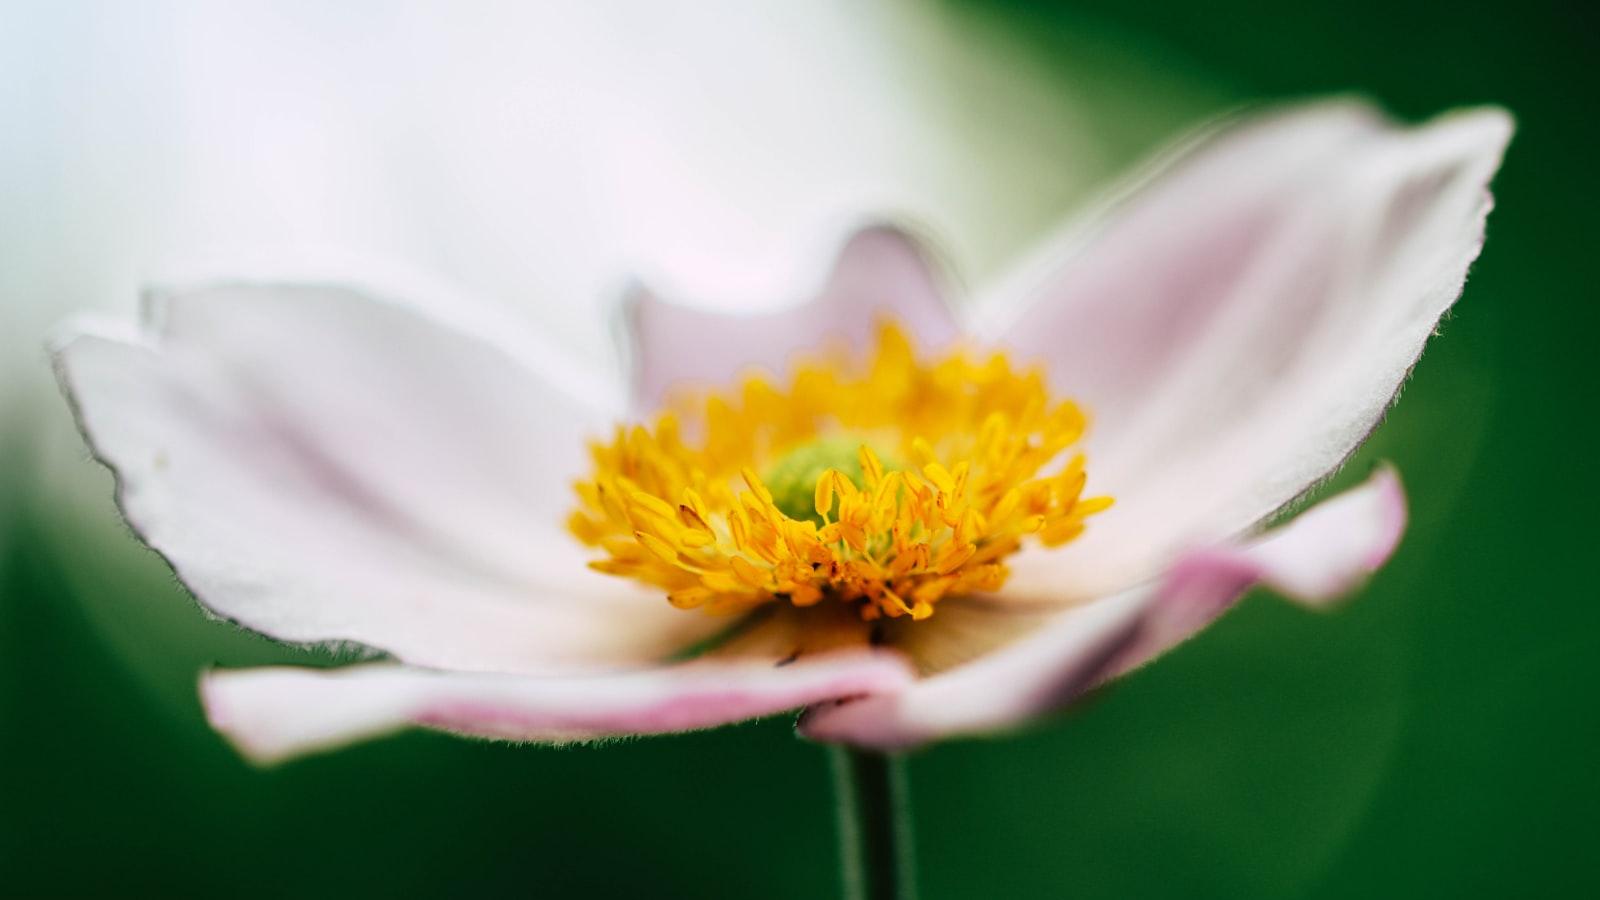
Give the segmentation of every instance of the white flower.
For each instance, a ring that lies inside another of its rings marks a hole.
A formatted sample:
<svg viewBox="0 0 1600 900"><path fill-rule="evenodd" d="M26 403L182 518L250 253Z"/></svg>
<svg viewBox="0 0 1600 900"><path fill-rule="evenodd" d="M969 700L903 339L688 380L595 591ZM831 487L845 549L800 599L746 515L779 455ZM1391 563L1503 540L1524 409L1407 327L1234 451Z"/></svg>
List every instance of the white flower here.
<svg viewBox="0 0 1600 900"><path fill-rule="evenodd" d="M555 741L700 728L800 707L807 736L885 748L1014 726L1144 661L1203 627L1255 582L1311 603L1347 592L1394 550L1406 518L1397 477L1389 471L1269 532L1262 523L1336 469L1377 424L1480 250L1490 181L1512 128L1505 113L1493 109L1454 114L1417 129L1396 128L1364 105L1339 101L1233 121L1197 142L1158 176L1093 222L1050 240L958 323L918 249L895 229L869 228L848 242L828 288L807 307L761 317L713 316L641 297L634 318L636 394L648 404L684 377L717 384L751 363L773 366L833 335L860 344L885 308L930 346L958 332L1047 366L1052 387L1083 402L1096 418L1087 444L1093 491L1118 498L1072 545L1017 553L1003 587L991 595L951 597L885 645L861 640L814 650L804 637L806 611L771 617L685 661L675 662L725 629L727 620L673 608L659 590L590 572L587 553L562 530L588 439L640 411L617 408L612 390L539 354L537 339L445 321L415 305L343 287L235 283L153 294L142 329L86 324L57 342L58 369L95 453L116 471L128 521L213 613L287 642L358 642L395 658L336 670L281 668L208 673L201 686L211 720L251 759L270 761L414 725L507 739Z"/></svg>

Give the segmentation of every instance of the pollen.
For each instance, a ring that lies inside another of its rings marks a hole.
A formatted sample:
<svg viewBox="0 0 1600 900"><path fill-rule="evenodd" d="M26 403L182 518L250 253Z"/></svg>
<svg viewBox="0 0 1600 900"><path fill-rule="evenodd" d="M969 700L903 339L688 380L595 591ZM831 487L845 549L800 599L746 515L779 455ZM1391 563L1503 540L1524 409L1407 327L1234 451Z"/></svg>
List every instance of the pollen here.
<svg viewBox="0 0 1600 900"><path fill-rule="evenodd" d="M604 553L590 568L659 587L673 606L722 614L746 612L764 604L844 604L869 621L885 618L928 619L943 598L998 590L1007 578L1006 559L1029 543L1057 547L1082 534L1090 517L1112 505L1109 496L1083 496L1087 479L1084 455L1072 451L1088 422L1073 400L1052 398L1042 371L1016 367L1002 352L980 357L960 350L922 361L899 326L883 323L868 359L837 353L798 365L784 382L752 375L730 392L680 397L648 425L619 426L609 441L592 442L593 474L574 485L580 502L566 523L576 538Z"/></svg>

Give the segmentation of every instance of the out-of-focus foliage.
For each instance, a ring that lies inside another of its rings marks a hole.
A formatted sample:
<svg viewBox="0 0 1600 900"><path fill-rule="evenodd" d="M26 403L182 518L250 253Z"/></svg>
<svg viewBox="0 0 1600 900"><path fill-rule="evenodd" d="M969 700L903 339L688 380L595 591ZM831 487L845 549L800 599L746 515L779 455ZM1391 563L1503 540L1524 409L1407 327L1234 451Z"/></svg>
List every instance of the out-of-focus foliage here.
<svg viewBox="0 0 1600 900"><path fill-rule="evenodd" d="M1426 2L1139 4L948 3L936 13L947 44L982 35L991 65L1058 92L1099 149L1074 161L1098 170L1048 182L1061 212L1104 167L1135 159L1169 130L1236 101L1358 89L1413 117L1474 101L1506 104L1522 126L1499 182L1487 251L1397 409L1351 469L1381 457L1397 462L1413 500L1413 526L1396 559L1352 606L1321 617L1257 595L1200 638L1054 724L1015 739L942 745L912 759L924 896L1269 897L1577 895L1593 891L1600 730L1591 693L1600 681L1600 612L1584 574L1594 533L1589 466L1596 435L1589 343L1596 329L1588 208L1600 191L1590 157L1600 129L1586 113L1597 32L1575 12L1525 3L1469 16ZM834 859L822 753L791 738L785 722L592 749L523 749L413 734L260 773L243 765L205 728L191 689L198 666L293 658L290 653L201 618L155 560L109 524L109 507L64 498L62 482L88 478L102 497L109 486L65 440L33 444L10 430L0 442L0 884L18 894L816 897L833 890ZM1021 236L1051 215L1022 172L986 183L1014 198L1006 228ZM20 260L87 294L66 268L95 262L92 241L65 258ZM111 214L91 207L34 211L8 203L3 226ZM1045 165L1060 134L1045 129L1004 165ZM27 428L62 428L60 417L31 404ZM998 251L972 239L967 262L982 269ZM6 373L26 370L21 349L6 343ZM79 472L45 481L35 461ZM17 245L0 249L0 269L12 266Z"/></svg>

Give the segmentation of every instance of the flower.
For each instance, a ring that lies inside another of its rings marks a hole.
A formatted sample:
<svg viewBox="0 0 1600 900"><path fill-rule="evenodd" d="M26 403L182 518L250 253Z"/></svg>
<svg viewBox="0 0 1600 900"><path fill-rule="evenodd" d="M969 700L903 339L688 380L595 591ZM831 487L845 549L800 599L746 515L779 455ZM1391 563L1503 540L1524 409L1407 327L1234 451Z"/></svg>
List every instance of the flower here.
<svg viewBox="0 0 1600 900"><path fill-rule="evenodd" d="M287 667L205 673L200 688L211 722L249 758L265 763L414 725L508 740L569 741L700 728L801 708L800 731L814 739L889 749L1017 726L1150 659L1202 628L1257 582L1311 605L1345 594L1391 555L1406 522L1396 473L1382 466L1362 485L1271 529L1264 524L1335 470L1378 423L1478 255L1490 202L1486 189L1512 131L1508 116L1494 108L1455 113L1416 128L1397 127L1362 103L1338 100L1234 119L1196 139L1164 169L1085 224L1056 235L958 321L924 252L901 230L877 225L852 236L819 297L785 313L738 317L680 308L641 292L629 303L635 407L621 409L601 383L541 352L537 342L348 287L252 283L152 292L141 329L85 322L55 342L58 373L94 453L114 471L126 519L212 613L288 643L351 642L393 657L329 670ZM683 383L721 392L720 426L658 415L651 428L611 429L668 404ZM761 379L729 391L749 365L779 369L797 354L809 359L783 388ZM876 361L866 370L816 360L829 346L857 361L878 334Z"/></svg>

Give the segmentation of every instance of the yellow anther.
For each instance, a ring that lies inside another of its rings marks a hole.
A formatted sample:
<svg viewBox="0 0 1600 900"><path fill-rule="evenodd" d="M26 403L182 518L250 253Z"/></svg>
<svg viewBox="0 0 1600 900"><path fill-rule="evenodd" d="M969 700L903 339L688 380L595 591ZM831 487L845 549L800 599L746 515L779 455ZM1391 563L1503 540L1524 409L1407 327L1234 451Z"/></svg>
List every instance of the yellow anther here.
<svg viewBox="0 0 1600 900"><path fill-rule="evenodd" d="M693 586L667 592L667 599L674 606L684 609L690 609L699 607L715 597L716 593L708 587L702 586Z"/></svg>
<svg viewBox="0 0 1600 900"><path fill-rule="evenodd" d="M883 465L875 452L867 444L862 444L858 451L859 460L865 483L870 486L875 485L884 477Z"/></svg>
<svg viewBox="0 0 1600 900"><path fill-rule="evenodd" d="M740 473L745 484L755 494L766 504L771 504L773 499L772 494L752 469L747 466L742 468Z"/></svg>
<svg viewBox="0 0 1600 900"><path fill-rule="evenodd" d="M629 494L630 501L669 521L676 519L676 513L673 507L663 500L647 493L635 490Z"/></svg>
<svg viewBox="0 0 1600 900"><path fill-rule="evenodd" d="M1113 498L1105 496L1080 499L1074 506L1072 511L1075 516L1080 517L1096 514L1110 508L1115 504Z"/></svg>
<svg viewBox="0 0 1600 900"><path fill-rule="evenodd" d="M814 491L814 508L817 514L825 519L830 515L833 506L835 481L838 476L837 470L828 469L818 478Z"/></svg>
<svg viewBox="0 0 1600 900"><path fill-rule="evenodd" d="M943 465L935 461L924 465L923 472L934 485L944 494L953 494L956 486L955 479Z"/></svg>
<svg viewBox="0 0 1600 900"><path fill-rule="evenodd" d="M676 549L670 544L654 535L641 531L637 531L633 534L640 544L661 560L676 567L678 563L678 555Z"/></svg>
<svg viewBox="0 0 1600 900"><path fill-rule="evenodd" d="M713 535L707 531L703 531L696 529L685 529L679 533L678 539L681 545L692 548L701 548L709 546L714 540Z"/></svg>
<svg viewBox="0 0 1600 900"><path fill-rule="evenodd" d="M711 514L700 494L692 488L685 488L683 492L683 505L687 506L702 521L708 520Z"/></svg>
<svg viewBox="0 0 1600 900"><path fill-rule="evenodd" d="M706 522L706 517L687 504L679 505L678 512L679 521L689 528L710 533L713 528Z"/></svg>

